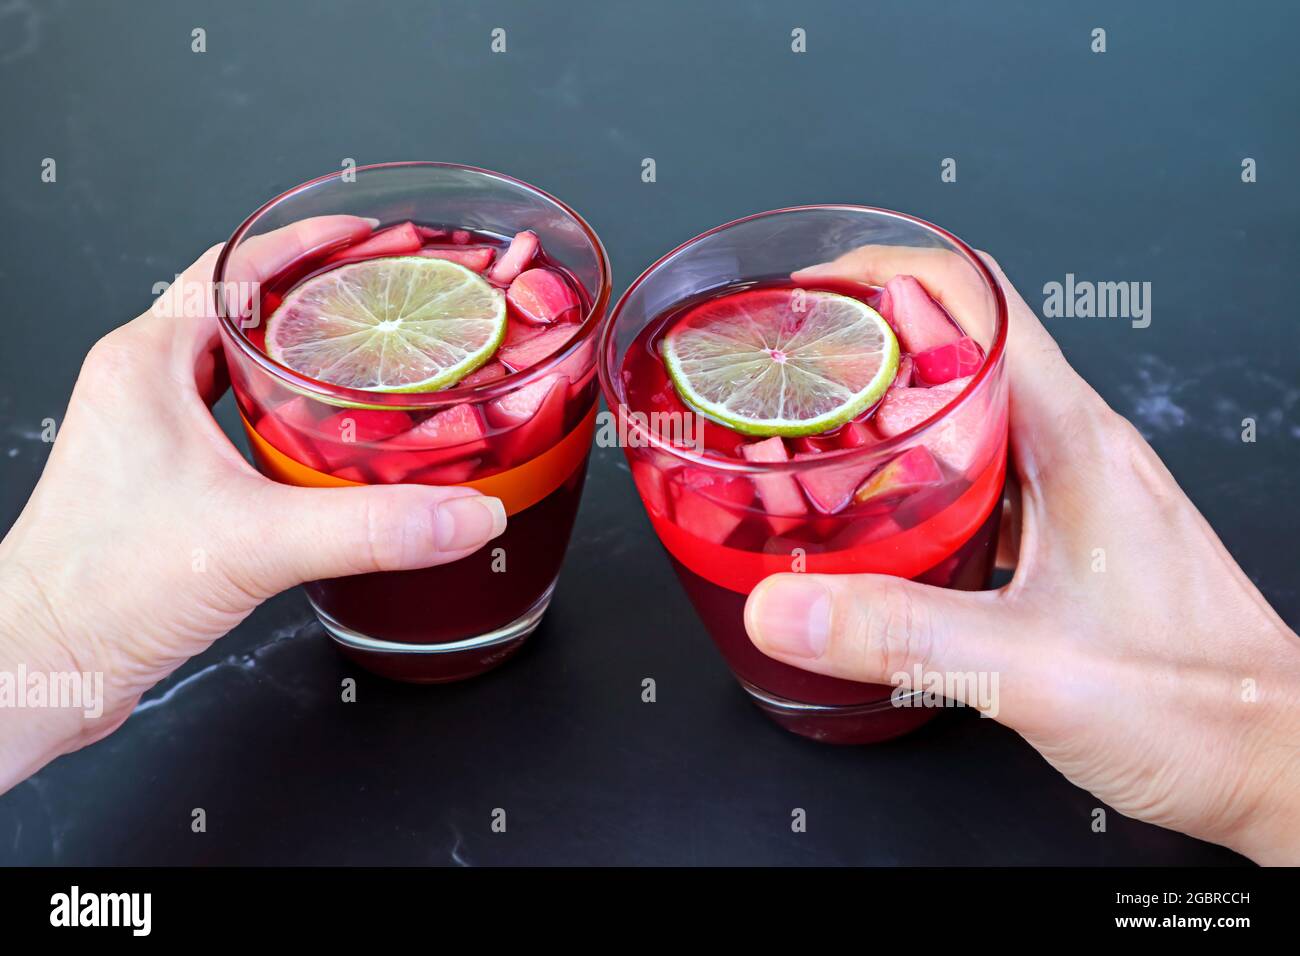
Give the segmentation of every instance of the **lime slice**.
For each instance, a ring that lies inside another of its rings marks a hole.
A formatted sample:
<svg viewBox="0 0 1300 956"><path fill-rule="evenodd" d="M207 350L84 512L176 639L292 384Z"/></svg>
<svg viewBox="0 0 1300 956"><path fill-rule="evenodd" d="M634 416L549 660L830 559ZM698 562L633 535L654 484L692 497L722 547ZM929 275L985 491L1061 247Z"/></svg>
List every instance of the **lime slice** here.
<svg viewBox="0 0 1300 956"><path fill-rule="evenodd" d="M853 419L880 399L896 375L899 359L899 345L887 322L872 308L854 298L824 291L795 289L758 289L727 295L699 305L684 316L666 333L661 346L667 368L681 399L701 413L745 434L763 436L803 436L829 431Z"/></svg>
<svg viewBox="0 0 1300 956"><path fill-rule="evenodd" d="M447 387L487 362L504 339L507 322L505 296L475 272L449 260L411 256L378 258L343 266L306 281L289 294L267 322L266 351L272 359L318 381L351 388L387 392L427 392Z"/></svg>

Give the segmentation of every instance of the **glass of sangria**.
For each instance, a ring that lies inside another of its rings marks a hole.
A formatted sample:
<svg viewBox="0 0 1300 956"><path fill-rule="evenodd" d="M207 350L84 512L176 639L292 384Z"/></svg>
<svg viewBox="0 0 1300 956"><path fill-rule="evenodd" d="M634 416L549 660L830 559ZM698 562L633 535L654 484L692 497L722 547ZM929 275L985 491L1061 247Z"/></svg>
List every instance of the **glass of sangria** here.
<svg viewBox="0 0 1300 956"><path fill-rule="evenodd" d="M343 652L366 668L397 680L426 683L461 680L491 669L514 653L538 624L551 599L579 503L596 416L595 335L608 303L611 268L592 228L568 206L533 186L492 171L442 163L395 163L337 172L296 187L266 203L237 228L216 264L215 289L221 334L232 384L256 465L265 475L289 484L320 487L373 483L465 485L501 499L509 519L506 531L480 551L453 563L421 570L372 573L308 583L305 590L325 629ZM266 250L273 245L282 254L269 262Z"/></svg>
<svg viewBox="0 0 1300 956"><path fill-rule="evenodd" d="M984 590L993 573L1007 459L1007 397L1003 366L1007 306L992 274L970 247L944 230L908 215L862 206L823 205L769 211L718 227L676 248L645 271L618 302L600 342L599 372L607 403L618 411L632 477L654 528L703 623L745 691L776 722L795 733L834 743L867 743L900 736L937 714L921 686L862 684L803 671L766 657L748 639L742 615L747 597L760 579L777 572L891 574L949 588Z"/></svg>

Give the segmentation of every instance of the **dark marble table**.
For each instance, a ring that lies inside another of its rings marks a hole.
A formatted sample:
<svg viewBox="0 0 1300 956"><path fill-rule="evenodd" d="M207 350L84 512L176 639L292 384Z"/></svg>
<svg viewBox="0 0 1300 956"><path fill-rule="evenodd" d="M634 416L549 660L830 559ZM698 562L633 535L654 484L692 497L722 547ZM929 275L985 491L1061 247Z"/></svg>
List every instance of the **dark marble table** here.
<svg viewBox="0 0 1300 956"><path fill-rule="evenodd" d="M60 417L82 356L99 335L147 307L153 283L169 279L268 195L342 163L437 158L501 169L549 189L583 211L608 244L620 289L661 252L710 226L759 209L817 201L866 202L921 214L995 254L1035 307L1046 282L1079 279L1152 282L1152 323L1056 318L1048 324L1077 368L1149 438L1255 582L1292 626L1300 621L1295 552L1299 372L1292 272L1300 255L1299 96L1292 63L1300 13L1292 4L1255 4L1247 18L1218 3L1092 4L1089 13L1043 3L564 3L102 3L0 3L0 315L0 528L12 522L44 465L41 419ZM597 451L564 576L547 621L518 659L480 681L434 689L397 686L355 671L332 651L299 592L283 594L149 695L123 729L103 743L60 760L0 798L0 863L491 863L1080 864L1241 862L1229 852L1112 815L1107 834L1091 833L1092 797L1068 784L1013 733L969 713L950 714L914 737L874 748L831 749L783 734L748 704L697 622L637 502L619 451ZM358 673L359 703L339 703L340 679ZM808 809L808 833L791 833L790 808ZM208 833L190 833L191 808L207 809ZM508 808L508 834L489 832L495 807ZM659 703L641 703L640 680L655 677ZM58 183L40 182L42 158L58 160ZM492 28L507 29L507 53L489 52ZM1090 52L1092 28L1107 29L1107 53ZM1258 420L1258 442L1240 441L1242 418ZM640 181L642 158L656 159L657 183ZM807 53L790 52L792 29L806 29ZM1244 157L1257 160L1258 182L1241 182ZM940 181L943 159L957 160L957 183ZM193 28L206 29L207 53L191 52ZM228 397L218 409L227 431L235 422Z"/></svg>

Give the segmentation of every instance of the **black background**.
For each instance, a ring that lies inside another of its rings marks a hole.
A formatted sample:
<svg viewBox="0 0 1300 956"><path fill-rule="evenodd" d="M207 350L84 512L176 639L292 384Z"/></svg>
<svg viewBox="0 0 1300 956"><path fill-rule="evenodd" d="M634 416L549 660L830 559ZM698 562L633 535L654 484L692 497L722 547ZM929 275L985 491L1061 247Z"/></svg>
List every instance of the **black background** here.
<svg viewBox="0 0 1300 956"><path fill-rule="evenodd" d="M817 201L865 202L920 214L994 254L1036 309L1049 280L1151 281L1152 326L1096 318L1048 321L1074 366L1145 433L1251 577L1292 626L1300 619L1295 570L1298 365L1291 271L1300 251L1295 43L1300 13L1293 4L961 2L438 2L4 2L0 23L0 522L13 522L49 451L39 438L42 418L60 419L82 356L99 335L147 308L154 283L170 279L270 195L342 164L430 158L496 168L548 189L580 210L607 243L619 290L664 250L718 223L763 209ZM1090 831L1094 798L1068 784L1012 732L966 713L946 716L915 736L874 748L830 749L782 733L748 704L694 616L648 526L617 449L597 450L565 572L547 620L515 662L475 682L433 689L393 685L355 670L333 653L299 592L282 595L152 693L121 731L0 796L0 863L449 863L1116 864L1241 862L1234 854L1110 814L1107 833ZM353 674L361 684L358 704L339 703L339 681ZM508 53L489 52L492 28L507 29ZM642 678L656 678L659 703L640 702ZM808 810L808 833L790 832L793 807ZM807 29L808 53L790 52L792 28ZM42 158L58 160L58 182L40 182ZM1259 182L1241 183L1242 158L1258 161ZM194 807L207 810L208 833L189 832ZM1107 53L1090 52L1092 28L1107 29ZM508 810L507 834L488 829L495 807ZM1258 419L1258 442L1239 440L1245 416ZM958 182L940 182L943 158L957 159ZM190 52L193 28L207 29L207 53ZM642 158L656 159L658 182L641 182Z"/></svg>

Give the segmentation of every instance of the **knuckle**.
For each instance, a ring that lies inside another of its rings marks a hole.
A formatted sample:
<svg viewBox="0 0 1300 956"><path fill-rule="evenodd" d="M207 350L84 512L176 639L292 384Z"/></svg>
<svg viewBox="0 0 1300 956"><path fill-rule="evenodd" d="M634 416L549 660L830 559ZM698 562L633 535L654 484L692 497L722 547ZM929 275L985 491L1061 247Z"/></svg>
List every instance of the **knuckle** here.
<svg viewBox="0 0 1300 956"><path fill-rule="evenodd" d="M385 496L362 494L357 526L364 529L363 540L358 557L363 566L360 570L375 570L379 571L398 570L405 567L410 543L407 538L405 521L399 520L398 511Z"/></svg>
<svg viewBox="0 0 1300 956"><path fill-rule="evenodd" d="M106 386L115 387L128 378L133 377L141 362L141 346L129 326L124 326L110 332L97 341L85 357L79 376L79 382L88 387L97 388Z"/></svg>
<svg viewBox="0 0 1300 956"><path fill-rule="evenodd" d="M933 631L929 614L903 582L888 582L860 607L857 639L863 658L864 671L886 677L928 661L933 643Z"/></svg>
<svg viewBox="0 0 1300 956"><path fill-rule="evenodd" d="M1138 430L1129 419L1109 409L1106 414L1101 416L1100 427L1104 437L1111 447L1119 449L1125 456L1130 458L1150 450L1149 446Z"/></svg>
<svg viewBox="0 0 1300 956"><path fill-rule="evenodd" d="M1107 461L1127 472L1136 469L1145 470L1142 461L1146 455L1152 454L1150 447L1137 429L1128 419L1106 406L1100 409L1093 409L1092 420L1087 426L1091 433L1093 447L1097 450L1100 460Z"/></svg>
<svg viewBox="0 0 1300 956"><path fill-rule="evenodd" d="M264 562L258 560L255 550L250 547L235 555L225 554L214 556L215 574L211 576L215 584L207 599L216 610L235 615L244 615L277 592L278 588L273 582L278 581L277 568L265 566Z"/></svg>
<svg viewBox="0 0 1300 956"><path fill-rule="evenodd" d="M1122 416L1112 412L1105 424L1105 444L1116 467L1123 475L1122 486L1142 488L1144 499L1159 509L1177 509L1184 499L1176 484L1154 450L1133 424Z"/></svg>
<svg viewBox="0 0 1300 956"><path fill-rule="evenodd" d="M112 330L96 341L87 354L83 364L83 372L95 372L105 368L111 370L129 360L130 350L129 338L123 327Z"/></svg>

